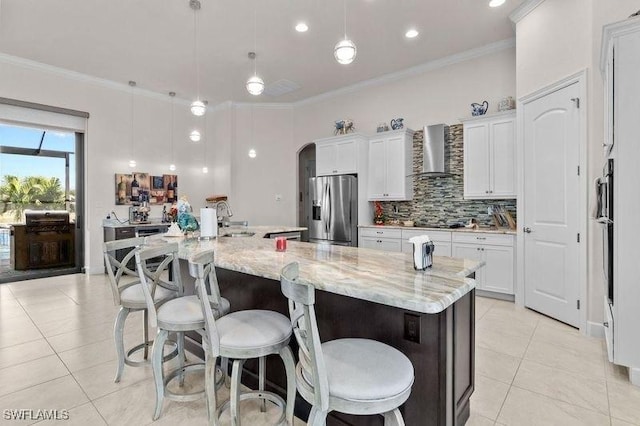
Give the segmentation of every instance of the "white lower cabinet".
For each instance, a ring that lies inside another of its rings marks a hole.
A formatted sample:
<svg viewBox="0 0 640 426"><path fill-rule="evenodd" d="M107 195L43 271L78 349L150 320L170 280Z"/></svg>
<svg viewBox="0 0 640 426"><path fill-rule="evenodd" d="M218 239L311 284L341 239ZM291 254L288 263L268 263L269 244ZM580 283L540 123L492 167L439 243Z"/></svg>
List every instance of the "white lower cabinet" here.
<svg viewBox="0 0 640 426"><path fill-rule="evenodd" d="M360 237L359 243L359 247L366 248L375 249L384 251L399 252L401 251L401 240L397 239L378 237L379 238L371 237Z"/></svg>
<svg viewBox="0 0 640 426"><path fill-rule="evenodd" d="M514 295L515 266L514 245L514 235L498 235L475 233L453 234L452 241L452 257L464 258L485 261L485 266L476 271L476 287L481 290Z"/></svg>
<svg viewBox="0 0 640 426"><path fill-rule="evenodd" d="M382 226L359 227L359 247L395 252L413 253L413 245L409 242L409 238L421 235L428 235L433 242L435 247L434 255L485 261L485 266L476 271L476 287L480 290L513 295L515 278L515 236L508 234L497 234L476 232L420 229L408 229L386 228Z"/></svg>
<svg viewBox="0 0 640 426"><path fill-rule="evenodd" d="M408 253L413 253L413 244L409 242L409 239L415 236L428 235L431 240L434 244L434 256L444 256L451 257L452 253L451 237L452 231L446 231L423 230L413 229L402 229L402 251Z"/></svg>
<svg viewBox="0 0 640 426"><path fill-rule="evenodd" d="M371 227L363 227L359 228L359 247L395 252L401 252L402 242L400 229L386 228L382 226L373 226Z"/></svg>

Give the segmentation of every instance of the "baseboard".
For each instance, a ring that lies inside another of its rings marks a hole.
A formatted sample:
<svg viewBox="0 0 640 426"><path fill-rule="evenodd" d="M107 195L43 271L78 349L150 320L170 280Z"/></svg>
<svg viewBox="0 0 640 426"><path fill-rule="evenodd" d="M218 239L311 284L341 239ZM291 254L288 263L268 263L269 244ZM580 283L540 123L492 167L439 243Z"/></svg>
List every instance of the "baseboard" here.
<svg viewBox="0 0 640 426"><path fill-rule="evenodd" d="M591 337L600 338L604 339L605 336L604 327L601 323L589 321L587 321L587 327L586 334Z"/></svg>
<svg viewBox="0 0 640 426"><path fill-rule="evenodd" d="M476 296L478 296L502 300L514 302L515 298L515 296L513 295L494 292L490 291L482 290L476 288Z"/></svg>
<svg viewBox="0 0 640 426"><path fill-rule="evenodd" d="M636 386L640 386L640 368L636 368L630 367L628 369L629 379L632 384Z"/></svg>
<svg viewBox="0 0 640 426"><path fill-rule="evenodd" d="M105 273L105 269L104 266L99 266L101 267L90 267L86 269L86 273L90 275L100 275Z"/></svg>

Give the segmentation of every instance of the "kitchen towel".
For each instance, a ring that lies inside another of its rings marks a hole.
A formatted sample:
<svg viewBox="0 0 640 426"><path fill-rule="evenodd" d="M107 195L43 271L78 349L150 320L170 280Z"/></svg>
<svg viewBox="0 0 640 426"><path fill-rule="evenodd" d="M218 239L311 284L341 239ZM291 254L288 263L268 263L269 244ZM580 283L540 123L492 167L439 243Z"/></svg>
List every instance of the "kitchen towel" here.
<svg viewBox="0 0 640 426"><path fill-rule="evenodd" d="M217 215L217 208L200 208L200 236L212 238L213 237L217 237L218 232Z"/></svg>

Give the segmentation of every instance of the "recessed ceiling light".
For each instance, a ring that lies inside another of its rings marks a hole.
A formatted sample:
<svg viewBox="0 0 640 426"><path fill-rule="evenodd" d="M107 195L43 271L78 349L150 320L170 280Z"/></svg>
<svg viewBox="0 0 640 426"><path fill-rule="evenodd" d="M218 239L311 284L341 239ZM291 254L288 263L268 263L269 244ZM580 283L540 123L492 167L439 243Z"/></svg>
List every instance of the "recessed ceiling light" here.
<svg viewBox="0 0 640 426"><path fill-rule="evenodd" d="M489 2L489 6L492 7L498 7L505 3L506 0L490 0Z"/></svg>
<svg viewBox="0 0 640 426"><path fill-rule="evenodd" d="M419 32L415 29L410 29L405 33L405 37L408 38L414 38L418 36L419 34Z"/></svg>
<svg viewBox="0 0 640 426"><path fill-rule="evenodd" d="M304 32L308 31L308 25L302 21L295 26L296 31L299 32Z"/></svg>

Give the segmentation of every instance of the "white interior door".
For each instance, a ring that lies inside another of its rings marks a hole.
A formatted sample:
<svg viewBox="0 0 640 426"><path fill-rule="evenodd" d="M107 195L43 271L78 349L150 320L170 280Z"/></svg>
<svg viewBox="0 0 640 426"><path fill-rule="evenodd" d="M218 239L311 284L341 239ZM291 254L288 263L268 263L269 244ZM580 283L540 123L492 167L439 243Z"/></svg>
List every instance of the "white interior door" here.
<svg viewBox="0 0 640 426"><path fill-rule="evenodd" d="M580 94L579 84L575 83L523 105L524 163L524 185L523 204L524 218L518 220L524 227L524 268L525 306L574 326L579 326L578 298L580 293L579 280L579 250L578 246L579 214L579 180L577 167L579 162L580 123L579 104L571 99L578 99Z"/></svg>

